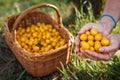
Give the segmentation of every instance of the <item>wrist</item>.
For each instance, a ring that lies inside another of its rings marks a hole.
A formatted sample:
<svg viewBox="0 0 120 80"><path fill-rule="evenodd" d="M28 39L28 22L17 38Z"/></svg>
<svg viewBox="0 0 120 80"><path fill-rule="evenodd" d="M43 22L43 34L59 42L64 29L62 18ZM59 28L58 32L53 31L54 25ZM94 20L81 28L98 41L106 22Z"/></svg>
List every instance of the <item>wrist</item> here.
<svg viewBox="0 0 120 80"><path fill-rule="evenodd" d="M112 19L110 17L106 16L104 16L100 21L100 22L103 26L105 30L109 33L111 33L114 27L114 23Z"/></svg>

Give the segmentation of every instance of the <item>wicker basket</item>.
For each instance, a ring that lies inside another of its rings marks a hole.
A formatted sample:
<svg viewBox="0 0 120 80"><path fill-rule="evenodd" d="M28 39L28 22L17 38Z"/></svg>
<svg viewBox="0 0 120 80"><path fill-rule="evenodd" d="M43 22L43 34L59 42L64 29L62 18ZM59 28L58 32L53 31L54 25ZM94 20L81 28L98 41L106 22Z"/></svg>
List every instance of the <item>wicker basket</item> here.
<svg viewBox="0 0 120 80"><path fill-rule="evenodd" d="M48 4L40 4L33 6L29 8L23 12L19 14L14 15L9 17L8 18L5 22L5 28L4 26L5 32L5 37L6 41L10 48L11 49L18 60L26 70L28 73L34 76L44 76L49 74L57 70L57 66L58 67L60 68L61 66L60 62L62 62L63 65L66 65L70 60L70 55L72 47L73 42L72 41L73 38L69 31L64 27L62 23L62 19L58 10L54 5ZM32 54L21 47L18 43L16 39L16 30L17 30L19 26L24 26L26 27L31 25L32 24L36 24L38 22L43 22L47 24L51 24L57 31L59 31L62 37L67 40L67 43L63 46L55 50L51 51L45 52L42 54ZM36 9L41 7L49 7L56 11L57 16L57 20L53 19L48 13L41 10Z"/></svg>

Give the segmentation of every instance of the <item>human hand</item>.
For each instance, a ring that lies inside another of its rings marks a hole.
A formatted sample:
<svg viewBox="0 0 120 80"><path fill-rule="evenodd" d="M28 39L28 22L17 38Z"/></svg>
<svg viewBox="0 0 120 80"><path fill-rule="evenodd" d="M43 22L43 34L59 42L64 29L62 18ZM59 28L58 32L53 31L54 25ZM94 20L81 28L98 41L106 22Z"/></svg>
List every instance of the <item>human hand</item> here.
<svg viewBox="0 0 120 80"><path fill-rule="evenodd" d="M120 47L120 41L119 43L120 35L120 34L115 34L117 35L111 35L109 36L110 44L109 46L105 46L100 48L99 51L100 52L95 52L88 50L83 50L80 52L78 52L78 55L88 58L95 60L105 60L106 61L111 59L111 58Z"/></svg>
<svg viewBox="0 0 120 80"><path fill-rule="evenodd" d="M78 34L81 34L88 30L92 29L92 28L97 30L105 36L109 35L111 33L111 29L107 29L109 28L106 26L107 25L100 22L97 23L89 23L82 27L80 31L79 30Z"/></svg>
<svg viewBox="0 0 120 80"><path fill-rule="evenodd" d="M76 38L75 45L76 43L76 51L77 53L80 52L80 47L79 46L80 42L79 38L80 34L84 33L84 32L93 28L97 30L105 36L109 35L110 32L106 30L109 30L105 28L107 27L103 26L105 25L103 24L99 22L100 23L89 23L84 26L83 25L83 29L82 27L81 29L78 33L77 37ZM82 53L79 55L83 56Z"/></svg>

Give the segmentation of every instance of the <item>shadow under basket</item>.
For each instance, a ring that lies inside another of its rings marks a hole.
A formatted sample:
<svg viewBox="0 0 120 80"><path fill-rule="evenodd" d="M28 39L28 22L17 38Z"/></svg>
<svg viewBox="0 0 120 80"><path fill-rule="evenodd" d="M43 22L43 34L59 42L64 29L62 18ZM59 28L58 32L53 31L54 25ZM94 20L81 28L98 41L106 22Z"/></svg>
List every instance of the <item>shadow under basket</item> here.
<svg viewBox="0 0 120 80"><path fill-rule="evenodd" d="M58 10L54 5L48 4L38 4L36 5L31 7L22 12L23 13L13 15L13 16L8 17L6 21L5 22L5 27L4 25L5 33L5 39L8 45L17 59L25 69L28 73L34 76L39 76L39 77L48 75L49 74L57 70L57 68L60 68L61 66L60 62L61 63L64 65L66 65L70 60L70 56L72 49L73 41L73 37L68 30L64 27L62 23L62 19ZM27 51L19 45L19 44L16 39L16 30L21 26L25 26L25 27L29 26L33 24L37 24L39 22L47 24L51 24L60 34L63 38L67 41L65 45L55 50L50 51L42 53L43 54L33 54ZM40 10L37 9L41 7L49 7L56 11L57 17L57 19L56 20L51 17L47 12ZM36 8L37 10L35 10Z"/></svg>

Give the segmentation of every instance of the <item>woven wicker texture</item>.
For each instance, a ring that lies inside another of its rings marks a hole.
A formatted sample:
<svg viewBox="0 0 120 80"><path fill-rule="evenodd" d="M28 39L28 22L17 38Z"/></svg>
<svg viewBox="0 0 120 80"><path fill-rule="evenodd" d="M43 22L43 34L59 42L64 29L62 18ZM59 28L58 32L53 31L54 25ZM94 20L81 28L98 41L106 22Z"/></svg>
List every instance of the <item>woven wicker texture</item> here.
<svg viewBox="0 0 120 80"><path fill-rule="evenodd" d="M28 73L34 76L44 76L49 74L57 70L57 66L58 67L60 68L61 66L60 62L62 62L63 65L66 65L70 60L70 56L72 48L72 44L73 44L72 40L73 38L69 31L64 27L62 23L62 19L58 10L54 5L48 4L38 4L36 5L31 7L19 14L18 14L8 17L6 21L5 22L5 28L4 26L5 32L5 37L6 41L13 53L16 57L17 59L26 70ZM16 39L16 31L18 28L18 27L22 26L26 27L31 25L32 24L36 24L38 22L42 22L46 24L51 24L58 32L59 30L60 35L65 39L66 39L67 43L63 46L55 50L51 51L45 52L42 54L32 54L21 47L18 43ZM39 10L37 9L43 7L49 7L56 11L57 17L57 19L52 18L51 15L46 12L39 9Z"/></svg>

